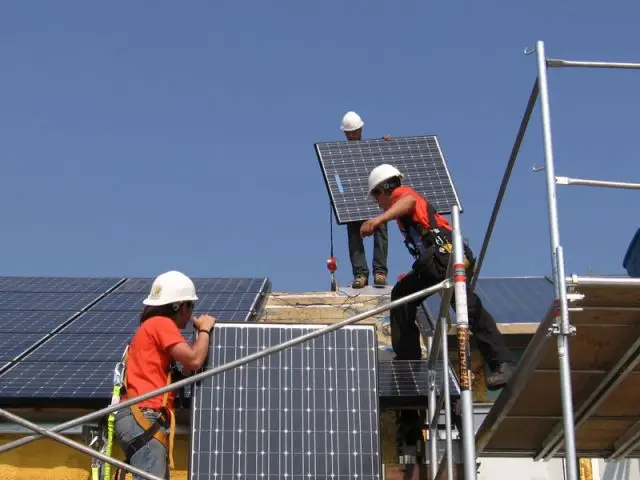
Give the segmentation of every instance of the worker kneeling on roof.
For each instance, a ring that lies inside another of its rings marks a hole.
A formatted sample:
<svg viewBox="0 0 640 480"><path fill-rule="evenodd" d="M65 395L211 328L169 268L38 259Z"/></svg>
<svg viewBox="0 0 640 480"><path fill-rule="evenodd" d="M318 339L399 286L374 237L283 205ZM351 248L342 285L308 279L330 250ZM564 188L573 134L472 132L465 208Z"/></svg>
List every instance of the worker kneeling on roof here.
<svg viewBox="0 0 640 480"><path fill-rule="evenodd" d="M361 236L371 235L380 224L395 219L405 239L405 243L415 259L411 272L399 281L392 290L391 301L407 296L441 282L447 277L447 268L452 250L452 229L446 218L436 213L430 203L409 186L402 185L403 175L394 166L383 164L372 170L368 180L369 194L384 212L378 216L365 222L361 228ZM486 378L487 388L491 390L502 388L509 380L513 372L513 362L511 354L491 315L483 308L480 298L467 290L468 295L467 302L470 328L478 343L479 349L491 372ZM398 360L416 360L421 358L420 331L415 322L417 310L423 298L391 309L390 315L392 346ZM465 245L465 261L468 279L473 269L473 253ZM454 297L451 303L455 309Z"/></svg>
<svg viewBox="0 0 640 480"><path fill-rule="evenodd" d="M145 306L140 319L141 324L134 335L127 352L123 399L135 397L163 387L171 382L171 362L176 361L184 366L183 374L199 369L203 364L207 356L211 332L215 323L215 317L204 315L194 318L193 322L199 333L194 344L189 346L179 329L185 327L192 315L197 296L195 286L191 279L176 270L160 274L154 281L149 296L142 302ZM168 458L173 468L172 450L175 431L174 406L175 392L171 391L143 401L131 407L118 411L116 415L116 438L125 455L127 463L141 470L159 477L169 479ZM134 480L141 478L134 475Z"/></svg>

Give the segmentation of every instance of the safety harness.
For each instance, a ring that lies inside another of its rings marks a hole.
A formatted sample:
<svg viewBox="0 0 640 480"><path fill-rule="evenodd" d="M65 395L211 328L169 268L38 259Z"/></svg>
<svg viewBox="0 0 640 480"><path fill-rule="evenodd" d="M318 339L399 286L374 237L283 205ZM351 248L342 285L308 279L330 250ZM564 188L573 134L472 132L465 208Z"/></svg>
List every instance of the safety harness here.
<svg viewBox="0 0 640 480"><path fill-rule="evenodd" d="M427 209L427 214L430 228L428 229L417 223L412 219L411 215L400 217L401 224L403 228L405 238L404 243L412 256L417 259L430 247L435 246L439 248L441 253L446 253L451 254L453 250L452 235L452 231L438 227L436 220L436 213L430 203L426 201ZM470 249L465 244L464 249L464 256L465 268L469 268L473 260Z"/></svg>
<svg viewBox="0 0 640 480"><path fill-rule="evenodd" d="M169 464L169 468L174 468L173 452L175 429L175 413L168 405L168 398L169 392L164 392L163 399L160 409L161 415L156 421L152 421L145 417L142 409L136 405L129 407L133 417L143 431L143 433L136 437L129 443L125 449L125 462L129 464L133 455L150 441L154 438L159 441L168 452ZM127 376L126 363L128 351L128 347L125 351L123 363L125 364L124 370L123 383L120 387L122 393L126 393L127 387ZM170 384L172 380L172 372L170 368L167 377L166 385ZM125 480L126 476L126 471L120 470L120 480ZM169 428L169 432L161 430L161 427Z"/></svg>

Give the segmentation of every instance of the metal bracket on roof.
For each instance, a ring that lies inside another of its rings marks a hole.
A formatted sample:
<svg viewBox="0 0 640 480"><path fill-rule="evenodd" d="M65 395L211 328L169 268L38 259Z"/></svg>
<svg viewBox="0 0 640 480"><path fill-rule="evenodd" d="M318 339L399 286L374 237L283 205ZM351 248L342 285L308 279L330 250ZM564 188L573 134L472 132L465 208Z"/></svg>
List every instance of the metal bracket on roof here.
<svg viewBox="0 0 640 480"><path fill-rule="evenodd" d="M558 324L554 324L548 328L547 336L556 335L556 336L562 334L562 330ZM573 325L569 324L568 329L569 329L568 334L570 336L575 336L576 334L576 327Z"/></svg>

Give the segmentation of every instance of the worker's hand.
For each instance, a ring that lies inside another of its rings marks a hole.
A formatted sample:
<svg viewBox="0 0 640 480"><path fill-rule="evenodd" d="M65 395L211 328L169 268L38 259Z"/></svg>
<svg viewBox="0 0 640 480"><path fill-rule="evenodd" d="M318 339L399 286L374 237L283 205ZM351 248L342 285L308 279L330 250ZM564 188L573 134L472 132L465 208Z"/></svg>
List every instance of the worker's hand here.
<svg viewBox="0 0 640 480"><path fill-rule="evenodd" d="M372 236L375 230L378 226L376 219L372 219L365 221L361 226L360 233L362 237Z"/></svg>
<svg viewBox="0 0 640 480"><path fill-rule="evenodd" d="M392 136L388 134L384 135L383 139L386 141L388 141L392 140Z"/></svg>
<svg viewBox="0 0 640 480"><path fill-rule="evenodd" d="M193 319L194 326L199 330L201 329L209 331L213 329L216 322L216 318L210 315L204 314L198 317Z"/></svg>

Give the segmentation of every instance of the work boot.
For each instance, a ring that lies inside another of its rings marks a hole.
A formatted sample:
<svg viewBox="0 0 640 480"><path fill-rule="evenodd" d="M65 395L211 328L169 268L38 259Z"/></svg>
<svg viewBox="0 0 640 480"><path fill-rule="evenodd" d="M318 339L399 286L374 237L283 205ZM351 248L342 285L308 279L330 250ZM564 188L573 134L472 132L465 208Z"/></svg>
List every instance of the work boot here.
<svg viewBox="0 0 640 480"><path fill-rule="evenodd" d="M351 286L355 289L359 289L363 288L368 285L368 276L362 275L357 275L354 280Z"/></svg>
<svg viewBox="0 0 640 480"><path fill-rule="evenodd" d="M377 272L374 276L374 286L379 287L386 286L387 284L387 277L385 273Z"/></svg>
<svg viewBox="0 0 640 480"><path fill-rule="evenodd" d="M504 387L508 383L512 376L514 372L514 367L511 363L503 362L496 367L490 374L486 376L486 385L488 390L492 391L500 389Z"/></svg>

